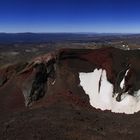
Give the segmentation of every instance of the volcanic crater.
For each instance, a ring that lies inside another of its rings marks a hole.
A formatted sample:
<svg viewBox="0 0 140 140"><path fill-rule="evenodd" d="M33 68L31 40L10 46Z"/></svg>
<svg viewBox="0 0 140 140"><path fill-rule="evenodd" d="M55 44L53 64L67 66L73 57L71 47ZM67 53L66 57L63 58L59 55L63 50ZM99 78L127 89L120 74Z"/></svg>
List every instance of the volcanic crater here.
<svg viewBox="0 0 140 140"><path fill-rule="evenodd" d="M140 126L140 72L140 50L123 50L109 47L111 48L102 48L93 50L91 49L61 49L57 51L51 52L33 59L25 63L11 64L0 69L0 110L1 114L0 129L0 138L5 139L50 139L74 139L78 139L82 140L86 139L90 140L95 139L112 139L112 135L116 139L122 137L122 139L138 139L139 137L138 133Z"/></svg>

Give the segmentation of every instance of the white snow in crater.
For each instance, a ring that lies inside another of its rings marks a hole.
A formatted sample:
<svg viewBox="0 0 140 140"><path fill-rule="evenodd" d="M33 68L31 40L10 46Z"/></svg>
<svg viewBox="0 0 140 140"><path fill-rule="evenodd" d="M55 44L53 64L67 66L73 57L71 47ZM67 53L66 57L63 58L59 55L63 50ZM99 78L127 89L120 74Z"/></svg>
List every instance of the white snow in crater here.
<svg viewBox="0 0 140 140"><path fill-rule="evenodd" d="M123 79L120 84L120 87L123 89L125 81L125 77L126 77L129 71L130 70L127 70Z"/></svg>
<svg viewBox="0 0 140 140"><path fill-rule="evenodd" d="M85 93L89 95L90 103L91 105L97 109L106 110L111 110L112 112L121 113L132 114L139 111L140 109L140 90L136 92L136 96L132 96L127 94L127 93L122 96L122 100L120 102L116 101L116 98L111 96L113 95L113 85L107 80L106 71L101 69L96 69L92 72L88 73L79 73L80 83L80 84L85 92ZM100 90L99 89L99 83L101 83ZM128 72L127 70L126 74Z"/></svg>

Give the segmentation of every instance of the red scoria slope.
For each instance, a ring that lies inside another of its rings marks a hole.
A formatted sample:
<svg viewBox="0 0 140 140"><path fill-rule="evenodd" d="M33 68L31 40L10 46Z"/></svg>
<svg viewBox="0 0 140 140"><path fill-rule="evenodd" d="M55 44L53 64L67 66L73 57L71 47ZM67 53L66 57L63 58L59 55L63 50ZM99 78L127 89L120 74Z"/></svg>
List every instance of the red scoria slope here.
<svg viewBox="0 0 140 140"><path fill-rule="evenodd" d="M92 72L96 68L101 68L106 70L107 74L107 78L114 86L114 92L118 91L118 92L122 93L118 86L119 82L122 77L118 77L119 72L127 69L131 65L130 77L138 77L138 81L140 81L138 70L140 70L140 51L128 51L112 48L105 48L94 50L86 49L64 49L41 56L31 60L32 61L22 64L16 64L1 68L0 73L0 119L1 117L0 126L0 139L30 139L28 140L36 139L47 139L54 140L52 139L60 140L64 139L73 140L82 140L89 139L87 140L100 139L112 139L112 135L116 139L120 138L125 139L140 138L138 131L140 127L140 112L134 115L114 114L108 111L104 111L96 110L90 106L88 94L87 96L83 89L79 84L80 83L79 76L79 72ZM126 83L133 83L131 86L135 90L140 88L140 85L130 80L136 78L128 78ZM130 94L133 94L132 90Z"/></svg>

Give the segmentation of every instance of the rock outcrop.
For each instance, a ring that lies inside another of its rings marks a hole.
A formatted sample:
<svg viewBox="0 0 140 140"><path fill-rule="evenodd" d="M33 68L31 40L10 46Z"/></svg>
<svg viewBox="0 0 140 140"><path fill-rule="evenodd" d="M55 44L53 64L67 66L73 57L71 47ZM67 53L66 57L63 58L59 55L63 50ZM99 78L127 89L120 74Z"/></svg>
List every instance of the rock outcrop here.
<svg viewBox="0 0 140 140"><path fill-rule="evenodd" d="M49 53L43 56L38 57L24 64L16 64L1 68L0 73L0 111L7 111L25 109L28 107L35 108L33 107L46 106L52 104L61 98L65 99L73 104L76 104L81 106L90 107L89 96L85 92L82 86L80 86L80 82L79 73L88 73L92 72L96 69L101 69L106 71L107 80L113 85L113 97L115 97L118 102L121 102L123 94L128 94L132 96L136 96L137 92L140 88L140 50L128 50L126 51L114 48L103 48L95 50L85 49L62 49L58 51ZM100 91L101 83L101 78L100 76L99 86L98 90Z"/></svg>

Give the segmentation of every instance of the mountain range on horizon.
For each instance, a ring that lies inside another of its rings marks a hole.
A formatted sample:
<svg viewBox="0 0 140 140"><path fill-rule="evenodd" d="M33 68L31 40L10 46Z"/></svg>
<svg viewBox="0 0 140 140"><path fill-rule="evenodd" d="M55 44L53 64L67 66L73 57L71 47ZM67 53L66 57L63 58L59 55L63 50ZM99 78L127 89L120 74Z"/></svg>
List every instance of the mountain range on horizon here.
<svg viewBox="0 0 140 140"><path fill-rule="evenodd" d="M112 39L121 39L121 37L127 39L128 37L131 38L136 38L134 37L140 38L140 34L136 34L116 33L84 33L38 33L26 32L24 33L0 33L0 43L35 43L56 42L66 42L70 41L87 42L95 42L100 40L102 42Z"/></svg>

